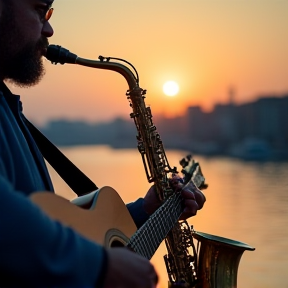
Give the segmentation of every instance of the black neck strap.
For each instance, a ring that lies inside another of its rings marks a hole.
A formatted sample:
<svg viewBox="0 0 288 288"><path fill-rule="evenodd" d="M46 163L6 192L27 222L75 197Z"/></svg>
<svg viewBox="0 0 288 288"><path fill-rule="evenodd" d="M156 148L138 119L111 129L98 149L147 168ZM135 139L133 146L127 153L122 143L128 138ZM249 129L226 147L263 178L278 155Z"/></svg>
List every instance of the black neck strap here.
<svg viewBox="0 0 288 288"><path fill-rule="evenodd" d="M98 187L78 168L51 142L30 122L24 117L23 118L25 123L36 143L42 155L74 192L79 196L84 195L98 189Z"/></svg>

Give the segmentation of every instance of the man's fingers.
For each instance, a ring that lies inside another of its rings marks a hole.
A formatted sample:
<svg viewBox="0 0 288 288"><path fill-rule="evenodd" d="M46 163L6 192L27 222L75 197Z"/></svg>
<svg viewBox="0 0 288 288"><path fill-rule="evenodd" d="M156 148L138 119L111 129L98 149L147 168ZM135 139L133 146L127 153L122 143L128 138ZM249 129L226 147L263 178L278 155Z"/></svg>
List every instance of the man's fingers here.
<svg viewBox="0 0 288 288"><path fill-rule="evenodd" d="M199 210L202 209L203 206L206 200L206 198L204 194L198 189L194 191L194 195L197 203L198 204L198 208Z"/></svg>
<svg viewBox="0 0 288 288"><path fill-rule="evenodd" d="M156 285L155 286L155 288L158 282L158 278L159 279L157 274L155 273L153 273L152 278L151 276L152 284Z"/></svg>
<svg viewBox="0 0 288 288"><path fill-rule="evenodd" d="M186 188L187 189L185 189L181 191L181 196L182 194L183 199L189 199L196 200L196 198L194 194L191 190Z"/></svg>
<svg viewBox="0 0 288 288"><path fill-rule="evenodd" d="M191 190L189 186L188 188L186 188L181 192L183 199L191 199L196 200L196 201L198 205L198 210L200 210L203 206L206 200L205 196L204 195L198 188L192 189Z"/></svg>
<svg viewBox="0 0 288 288"><path fill-rule="evenodd" d="M184 201L184 205L185 207L181 215L180 220L184 220L188 218L196 215L197 214L197 210L199 210L198 205L196 201L192 199L185 199Z"/></svg>

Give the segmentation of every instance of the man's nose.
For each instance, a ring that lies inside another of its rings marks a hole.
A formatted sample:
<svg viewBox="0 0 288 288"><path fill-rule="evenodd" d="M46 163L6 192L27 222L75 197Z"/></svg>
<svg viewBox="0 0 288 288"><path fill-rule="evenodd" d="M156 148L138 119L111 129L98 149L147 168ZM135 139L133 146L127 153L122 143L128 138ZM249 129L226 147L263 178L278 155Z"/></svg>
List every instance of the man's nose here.
<svg viewBox="0 0 288 288"><path fill-rule="evenodd" d="M47 21L45 22L44 22L42 30L42 32L41 32L43 36L47 37L47 38L52 36L54 33L54 31L52 27L48 21Z"/></svg>

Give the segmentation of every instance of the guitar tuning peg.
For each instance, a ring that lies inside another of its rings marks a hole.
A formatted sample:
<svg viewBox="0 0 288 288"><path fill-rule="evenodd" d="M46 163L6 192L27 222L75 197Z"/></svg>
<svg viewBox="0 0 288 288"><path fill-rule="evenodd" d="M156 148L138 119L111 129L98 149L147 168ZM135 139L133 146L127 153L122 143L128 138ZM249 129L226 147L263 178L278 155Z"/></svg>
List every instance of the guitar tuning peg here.
<svg viewBox="0 0 288 288"><path fill-rule="evenodd" d="M172 170L172 173L176 173L177 174L178 173L177 168L175 165Z"/></svg>
<svg viewBox="0 0 288 288"><path fill-rule="evenodd" d="M179 163L182 167L183 168L184 168L188 165L188 161L184 158L180 160Z"/></svg>

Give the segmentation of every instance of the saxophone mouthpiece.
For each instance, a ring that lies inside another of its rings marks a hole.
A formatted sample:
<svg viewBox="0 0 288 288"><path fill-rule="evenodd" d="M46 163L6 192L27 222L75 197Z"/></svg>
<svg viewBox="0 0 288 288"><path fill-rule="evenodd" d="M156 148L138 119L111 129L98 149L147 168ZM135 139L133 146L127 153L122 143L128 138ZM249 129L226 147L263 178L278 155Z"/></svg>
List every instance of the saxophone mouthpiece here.
<svg viewBox="0 0 288 288"><path fill-rule="evenodd" d="M52 64L56 64L55 65L59 63L63 65L63 64L67 63L71 64L75 64L78 57L77 55L72 53L68 50L58 45L49 45L47 49L46 57Z"/></svg>

